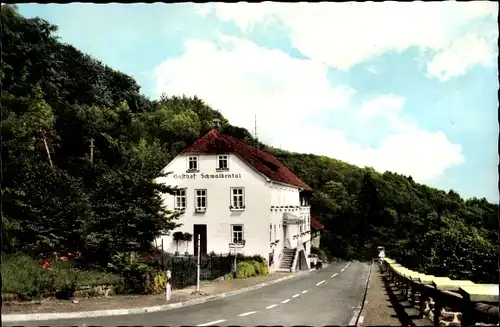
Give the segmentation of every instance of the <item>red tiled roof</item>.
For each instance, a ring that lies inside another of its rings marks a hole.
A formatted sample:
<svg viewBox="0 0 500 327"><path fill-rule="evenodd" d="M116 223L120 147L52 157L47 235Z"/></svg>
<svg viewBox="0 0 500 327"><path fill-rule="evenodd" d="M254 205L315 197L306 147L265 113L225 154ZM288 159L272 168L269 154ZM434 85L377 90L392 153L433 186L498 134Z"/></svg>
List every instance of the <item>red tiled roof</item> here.
<svg viewBox="0 0 500 327"><path fill-rule="evenodd" d="M267 152L251 146L233 137L223 134L215 129L213 129L204 136L200 138L193 144L182 151L184 153L235 153L255 169L272 180L301 188L305 190L312 191L310 187L302 181L294 174L282 163L271 154Z"/></svg>
<svg viewBox="0 0 500 327"><path fill-rule="evenodd" d="M323 229L324 227L325 226L321 224L315 217L311 217L311 228L316 231L319 230Z"/></svg>

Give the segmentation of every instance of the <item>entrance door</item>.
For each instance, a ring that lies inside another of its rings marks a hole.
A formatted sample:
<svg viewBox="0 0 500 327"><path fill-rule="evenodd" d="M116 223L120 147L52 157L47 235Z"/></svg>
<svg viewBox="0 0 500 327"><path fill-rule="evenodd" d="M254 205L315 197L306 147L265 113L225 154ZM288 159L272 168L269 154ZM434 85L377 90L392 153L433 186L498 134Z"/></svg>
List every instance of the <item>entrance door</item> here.
<svg viewBox="0 0 500 327"><path fill-rule="evenodd" d="M284 248L288 248L289 246L288 247L287 237L287 233L288 225L283 224L282 226L283 232L283 244Z"/></svg>
<svg viewBox="0 0 500 327"><path fill-rule="evenodd" d="M196 224L195 223L193 232L194 250L194 255L197 256L198 254L198 234L200 237L200 252L201 256L203 256L207 254L207 225Z"/></svg>

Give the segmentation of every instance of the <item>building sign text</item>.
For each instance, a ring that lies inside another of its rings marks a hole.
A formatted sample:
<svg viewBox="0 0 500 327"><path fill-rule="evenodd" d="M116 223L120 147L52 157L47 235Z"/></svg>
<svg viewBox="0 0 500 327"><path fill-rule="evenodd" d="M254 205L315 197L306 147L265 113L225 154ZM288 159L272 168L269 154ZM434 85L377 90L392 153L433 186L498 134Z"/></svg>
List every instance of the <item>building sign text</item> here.
<svg viewBox="0 0 500 327"><path fill-rule="evenodd" d="M210 174L206 173L202 173L198 174L192 173L188 174L184 173L182 174L174 174L172 175L174 179L186 180L187 179L193 179L193 180L197 178L197 176L202 179L238 179L242 178L241 173L212 173Z"/></svg>

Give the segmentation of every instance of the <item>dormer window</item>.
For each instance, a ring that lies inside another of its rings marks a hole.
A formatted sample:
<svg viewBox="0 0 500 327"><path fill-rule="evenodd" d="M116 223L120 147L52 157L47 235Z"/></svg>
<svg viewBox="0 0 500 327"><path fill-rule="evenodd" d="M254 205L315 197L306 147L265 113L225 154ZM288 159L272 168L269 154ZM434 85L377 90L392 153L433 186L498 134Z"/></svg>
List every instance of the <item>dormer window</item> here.
<svg viewBox="0 0 500 327"><path fill-rule="evenodd" d="M192 156L188 156L187 169L188 172L197 172L199 167L198 166L198 156L190 155Z"/></svg>
<svg viewBox="0 0 500 327"><path fill-rule="evenodd" d="M227 154L222 154L224 155L217 155L217 165L216 170L227 170L229 169L228 165L229 157Z"/></svg>

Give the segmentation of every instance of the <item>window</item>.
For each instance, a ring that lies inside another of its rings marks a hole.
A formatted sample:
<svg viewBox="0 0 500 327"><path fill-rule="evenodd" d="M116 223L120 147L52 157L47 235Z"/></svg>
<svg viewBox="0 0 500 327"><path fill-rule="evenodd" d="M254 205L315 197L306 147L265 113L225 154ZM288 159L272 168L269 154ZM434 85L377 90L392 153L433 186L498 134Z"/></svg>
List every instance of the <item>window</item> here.
<svg viewBox="0 0 500 327"><path fill-rule="evenodd" d="M180 190L176 190L174 198L175 198L174 208L178 210L185 210L186 208L186 190L184 189L178 189Z"/></svg>
<svg viewBox="0 0 500 327"><path fill-rule="evenodd" d="M244 242L243 233L243 225L231 225L232 243L235 244L242 243Z"/></svg>
<svg viewBox="0 0 500 327"><path fill-rule="evenodd" d="M272 225L270 225L269 236L269 241L272 242Z"/></svg>
<svg viewBox="0 0 500 327"><path fill-rule="evenodd" d="M217 170L228 170L228 155L217 155Z"/></svg>
<svg viewBox="0 0 500 327"><path fill-rule="evenodd" d="M195 190L195 201L196 207L195 207L197 211L204 211L206 210L207 202L207 191L205 190L197 189L199 190Z"/></svg>
<svg viewBox="0 0 500 327"><path fill-rule="evenodd" d="M243 209L245 208L244 197L244 188L239 187L237 188L231 188L231 207L234 209Z"/></svg>
<svg viewBox="0 0 500 327"><path fill-rule="evenodd" d="M188 171L197 171L198 169L198 156L188 156Z"/></svg>
<svg viewBox="0 0 500 327"><path fill-rule="evenodd" d="M274 228L273 227L274 231L274 240L278 239L277 238L276 229L276 225L273 226Z"/></svg>

